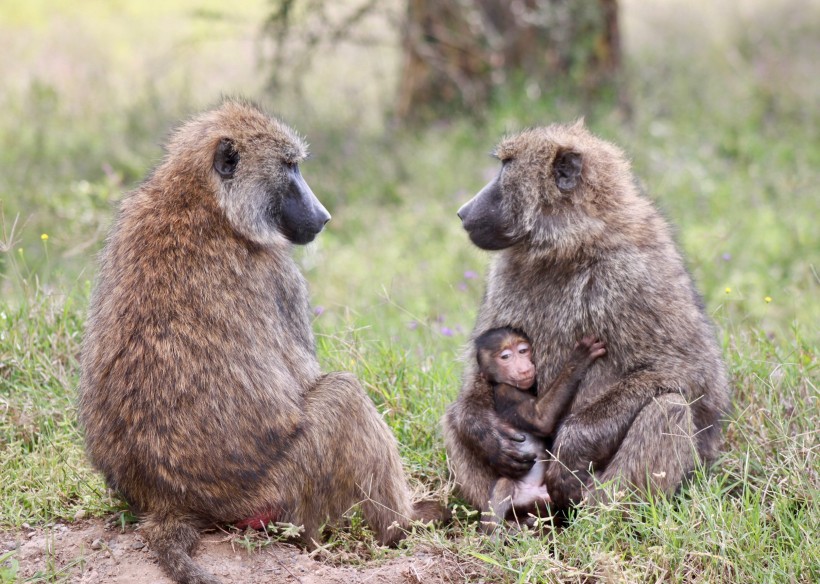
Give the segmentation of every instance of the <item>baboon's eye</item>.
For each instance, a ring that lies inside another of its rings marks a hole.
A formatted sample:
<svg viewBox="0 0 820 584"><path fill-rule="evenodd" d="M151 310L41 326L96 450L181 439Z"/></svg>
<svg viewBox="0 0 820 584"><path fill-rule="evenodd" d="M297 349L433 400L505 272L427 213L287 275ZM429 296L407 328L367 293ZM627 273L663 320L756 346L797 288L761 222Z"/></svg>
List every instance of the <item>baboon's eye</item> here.
<svg viewBox="0 0 820 584"><path fill-rule="evenodd" d="M238 165L240 157L239 153L236 149L233 141L227 138L222 138L216 148L213 166L217 173L224 179L232 178Z"/></svg>
<svg viewBox="0 0 820 584"><path fill-rule="evenodd" d="M512 355L512 351L508 350L505 350L500 353L499 358L503 360L508 360Z"/></svg>

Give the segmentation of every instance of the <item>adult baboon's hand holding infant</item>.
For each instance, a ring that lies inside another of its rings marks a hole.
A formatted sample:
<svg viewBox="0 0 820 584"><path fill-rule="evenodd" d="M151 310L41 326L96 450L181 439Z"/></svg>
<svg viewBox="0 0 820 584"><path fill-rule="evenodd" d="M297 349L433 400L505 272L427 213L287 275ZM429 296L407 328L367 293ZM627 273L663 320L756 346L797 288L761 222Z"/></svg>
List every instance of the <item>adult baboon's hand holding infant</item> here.
<svg viewBox="0 0 820 584"><path fill-rule="evenodd" d="M555 508L564 508L590 495L595 480L671 494L697 463L714 459L721 441L720 416L729 409L729 387L714 332L664 220L649 201L638 193L627 160L618 148L593 136L580 124L531 129L503 140L495 152L502 165L497 177L457 213L475 246L496 251L472 338L503 325L526 331L537 349L535 365L539 387L546 387L578 339L593 334L606 344L607 358L596 361L583 378L564 418L560 421L550 450L556 459L547 463L546 486ZM501 476L518 479L532 464L533 457L520 447L519 437L493 410L492 394L481 381L472 352L467 356L462 391L444 416L445 445L460 493L479 509L486 506L491 485Z"/></svg>
<svg viewBox="0 0 820 584"><path fill-rule="evenodd" d="M413 508L394 437L354 377L343 373L322 375L315 354L306 283L291 255L292 245L310 243L331 217L300 175L299 164L306 156L307 145L291 128L244 101L226 100L218 109L196 117L174 132L164 159L139 188L125 197L102 256L83 347L79 408L89 457L106 479L145 518L145 533L163 568L178 582L207 583L219 581L196 565L190 557L203 524L276 520L304 526L303 538L309 543L320 540L318 530L323 521L337 519L352 505L362 500L363 514L383 544L395 543L426 507Z"/></svg>

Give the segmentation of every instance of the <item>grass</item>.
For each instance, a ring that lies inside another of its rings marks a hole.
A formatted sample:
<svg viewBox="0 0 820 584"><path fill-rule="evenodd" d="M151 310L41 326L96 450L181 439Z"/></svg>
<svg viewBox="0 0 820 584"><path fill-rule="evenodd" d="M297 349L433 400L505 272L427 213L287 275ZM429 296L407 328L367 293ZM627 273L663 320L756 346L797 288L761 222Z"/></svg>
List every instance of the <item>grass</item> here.
<svg viewBox="0 0 820 584"><path fill-rule="evenodd" d="M677 228L677 236L713 320L733 379L735 411L727 425L725 452L718 464L700 475L676 498L579 510L569 527L538 537L527 533L503 545L476 533L476 517L454 497L455 521L446 528L418 530L401 553L424 549L468 577L503 582L580 581L751 582L811 582L820 580L818 426L819 218L820 118L816 105L820 84L809 65L820 44L817 2L792 2L790 11L747 0L735 12L704 8L706 27L680 2L673 18L659 8L639 11L627 3L628 76L634 116L626 120L607 103L582 105L561 89L502 96L483 121L456 119L424 131L390 130L378 124L355 125L350 115L337 115L320 94L304 105L282 94L274 105L311 140L314 155L302 172L333 215L328 231L297 256L311 284L319 354L325 369L349 369L358 375L397 436L408 473L416 489L441 494L450 486L437 420L458 391L461 353L481 297L487 255L472 248L461 229L454 211L485 183L496 164L487 154L502 134L525 126L585 116L591 129L623 146L633 159L637 177ZM180 35L138 57L139 24L129 37L100 3L79 14L70 2L51 6L20 2L9 7L15 27L2 37L13 82L0 99L0 465L0 529L73 521L76 516L108 516L123 509L84 460L73 402L78 378L77 360L95 259L119 195L140 179L161 154L157 146L174 120L213 102L219 93L253 86L254 67L243 61L223 85L202 71L228 45L251 53L244 38L265 8L260 2L234 19L192 14L193 1L163 8L167 27ZM89 38L66 47L68 56L96 47L85 62L83 87L38 57L62 36L58 16L71 17ZM356 564L395 553L376 550L364 527L354 521L350 529L334 532L323 561ZM0 582L15 582L14 554L0 554ZM157 77L158 64L173 54L171 73ZM147 22L143 10L128 22Z"/></svg>

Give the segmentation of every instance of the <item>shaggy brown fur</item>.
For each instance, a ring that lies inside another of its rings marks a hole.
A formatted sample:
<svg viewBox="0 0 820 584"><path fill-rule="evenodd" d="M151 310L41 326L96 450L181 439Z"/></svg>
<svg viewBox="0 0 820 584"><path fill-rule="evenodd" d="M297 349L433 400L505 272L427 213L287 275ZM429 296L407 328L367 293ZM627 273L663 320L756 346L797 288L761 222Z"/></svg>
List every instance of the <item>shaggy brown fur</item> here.
<svg viewBox="0 0 820 584"><path fill-rule="evenodd" d="M729 387L715 334L664 220L648 200L637 192L628 161L617 147L595 137L579 123L532 129L503 140L495 153L503 164L501 174L458 212L473 242L485 249L502 250L494 256L473 336L502 325L526 330L534 344L539 387L546 387L579 339L593 334L606 344L607 358L596 361L584 377L567 414L557 430L551 451L556 460L549 463L545 483L556 507L562 508L602 492L593 490L595 481L671 493L696 464L713 460L721 443L720 417L729 409ZM461 493L476 507L486 506L488 487L500 476L519 477L532 465L532 458L520 451L509 430L494 412L492 394L481 381L470 348L461 393L445 414L443 425L450 464Z"/></svg>
<svg viewBox="0 0 820 584"><path fill-rule="evenodd" d="M79 410L89 457L106 478L145 519L145 531L163 568L178 582L217 582L190 559L202 525L265 517L304 526L304 541L319 541L321 523L340 518L354 504L361 501L363 514L383 544L396 543L417 513L412 504L395 439L356 379L347 373L322 374L316 358L306 283L291 255L292 244L310 241L330 217L298 174L298 163L306 156L306 145L293 130L250 104L228 99L221 106L184 124L170 140L164 160L138 189L124 199L102 257L83 347Z"/></svg>

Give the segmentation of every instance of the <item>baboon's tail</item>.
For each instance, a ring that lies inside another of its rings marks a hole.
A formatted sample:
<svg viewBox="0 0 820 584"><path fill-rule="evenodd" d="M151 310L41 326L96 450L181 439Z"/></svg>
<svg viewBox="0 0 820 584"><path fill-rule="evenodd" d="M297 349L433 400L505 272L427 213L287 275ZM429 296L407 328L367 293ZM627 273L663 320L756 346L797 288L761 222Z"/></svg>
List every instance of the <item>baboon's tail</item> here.
<svg viewBox="0 0 820 584"><path fill-rule="evenodd" d="M220 584L220 580L203 569L190 557L199 540L199 532L194 522L177 515L169 514L151 514L146 517L145 526L146 536L152 549L155 553L161 567L171 579L180 584Z"/></svg>

